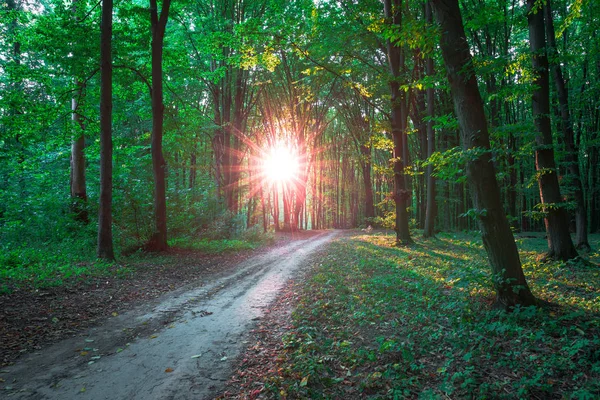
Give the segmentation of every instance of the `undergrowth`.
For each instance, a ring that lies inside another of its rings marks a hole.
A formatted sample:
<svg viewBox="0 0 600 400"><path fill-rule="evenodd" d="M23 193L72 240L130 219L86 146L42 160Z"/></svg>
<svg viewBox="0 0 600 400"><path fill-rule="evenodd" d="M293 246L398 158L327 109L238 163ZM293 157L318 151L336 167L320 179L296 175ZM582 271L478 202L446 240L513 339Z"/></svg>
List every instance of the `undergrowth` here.
<svg viewBox="0 0 600 400"><path fill-rule="evenodd" d="M8 294L17 288L30 289L41 289L75 284L91 277L114 277L121 278L135 272L138 256L137 252L125 255L117 253L118 262L114 263L101 261L96 258L96 245L92 237L83 236L79 238L68 238L62 241L33 244L25 243L19 246L6 246L0 245L0 294ZM220 238L207 239L197 236L182 236L171 239L168 244L173 248L186 249L208 254L215 254L244 251L257 248L273 241L273 235L260 232L254 229L244 230L237 238L228 239ZM153 262L150 258L144 256L144 263Z"/></svg>
<svg viewBox="0 0 600 400"><path fill-rule="evenodd" d="M547 263L542 265L534 260L545 247L542 239L520 239L521 256L528 280L536 296L553 304L544 308L519 308L510 313L492 310L493 297L489 269L479 236L466 234L438 235L437 239L424 240L410 248L395 248L393 236L378 234L340 239L331 245L328 255L315 265L308 280L299 285L300 299L293 316L294 326L284 338L285 353L281 356L278 374L265 378L267 391L275 398L364 398L383 399L420 398L427 399L450 398L562 398L591 399L600 398L600 269L582 264ZM596 264L600 258L596 252L589 257ZM593 248L599 248L598 237L594 236Z"/></svg>

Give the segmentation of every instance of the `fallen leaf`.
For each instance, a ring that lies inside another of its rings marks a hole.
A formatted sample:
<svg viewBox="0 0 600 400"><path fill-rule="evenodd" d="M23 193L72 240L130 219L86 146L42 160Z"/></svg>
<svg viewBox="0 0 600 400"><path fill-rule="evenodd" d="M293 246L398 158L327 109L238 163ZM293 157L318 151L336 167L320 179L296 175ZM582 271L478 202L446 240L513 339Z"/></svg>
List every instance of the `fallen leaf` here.
<svg viewBox="0 0 600 400"><path fill-rule="evenodd" d="M225 361L229 358L226 356L223 357L219 360L224 361Z"/></svg>
<svg viewBox="0 0 600 400"><path fill-rule="evenodd" d="M169 373L173 372L173 369L171 368L167 368L166 370L165 368L165 373Z"/></svg>
<svg viewBox="0 0 600 400"><path fill-rule="evenodd" d="M113 312L112 315L113 317L117 317L119 314L117 312Z"/></svg>
<svg viewBox="0 0 600 400"><path fill-rule="evenodd" d="M304 376L306 377L303 377L300 383L300 387L305 387L307 385L309 377L308 376Z"/></svg>
<svg viewBox="0 0 600 400"><path fill-rule="evenodd" d="M116 353L119 353L123 351L123 349L122 348L118 348L116 351Z"/></svg>
<svg viewBox="0 0 600 400"><path fill-rule="evenodd" d="M59 319L55 317L53 318L52 319L53 324L54 323L58 323L59 321Z"/></svg>
<svg viewBox="0 0 600 400"><path fill-rule="evenodd" d="M90 343L94 342L94 339L85 339L85 342Z"/></svg>
<svg viewBox="0 0 600 400"><path fill-rule="evenodd" d="M80 356L84 356L88 355L88 352L86 351L82 351L81 353L80 351Z"/></svg>
<svg viewBox="0 0 600 400"><path fill-rule="evenodd" d="M196 359L201 357L202 355L203 354L199 354L191 356L192 359Z"/></svg>
<svg viewBox="0 0 600 400"><path fill-rule="evenodd" d="M158 337L158 335L154 334L149 337L152 339L154 339Z"/></svg>

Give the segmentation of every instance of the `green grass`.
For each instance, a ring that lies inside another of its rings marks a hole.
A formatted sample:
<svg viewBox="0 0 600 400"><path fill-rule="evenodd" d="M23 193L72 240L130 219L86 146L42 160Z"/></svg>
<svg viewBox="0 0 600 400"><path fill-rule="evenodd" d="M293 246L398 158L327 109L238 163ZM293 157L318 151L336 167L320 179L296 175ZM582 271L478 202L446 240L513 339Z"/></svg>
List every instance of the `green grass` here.
<svg viewBox="0 0 600 400"><path fill-rule="evenodd" d="M135 253L127 256L117 255L118 263L108 263L97 259L95 253L96 249L94 244L84 240L65 240L59 243L51 243L35 246L23 246L15 248L0 248L0 294L8 294L17 288L38 289L73 285L92 277L125 277L135 272L136 265L146 264L160 261L160 256L144 257L141 262L139 255ZM228 239L200 240L187 237L172 239L169 244L174 247L192 250L208 254L233 253L257 248L271 241L273 237L263 234L250 231L240 239Z"/></svg>
<svg viewBox="0 0 600 400"><path fill-rule="evenodd" d="M9 250L5 248L0 255L0 294L9 293L17 287L26 288L40 289L67 285L90 277L105 276L122 276L128 272L128 268L112 263L96 260L95 248L88 248L87 244L73 241L64 241L63 243L32 247L24 247Z"/></svg>
<svg viewBox="0 0 600 400"><path fill-rule="evenodd" d="M170 246L179 248L199 251L210 254L216 254L230 252L234 252L253 249L257 248L260 244L258 243L235 239L222 239L208 240L206 239L198 240L187 238L181 238L170 241Z"/></svg>
<svg viewBox="0 0 600 400"><path fill-rule="evenodd" d="M302 283L299 304L293 316L294 327L284 338L285 352L281 357L278 374L266 378L267 386L273 397L314 398L522 398L568 398L585 399L600 398L600 269L581 264L537 263L536 258L545 248L545 242L537 239L519 239L524 269L535 296L556 304L548 309L521 308L509 313L491 309L493 298L489 269L479 237L465 234L440 234L437 239L421 240L411 248L394 248L393 236L375 235L339 239L331 246L327 255L315 265L308 281ZM593 236L593 249L599 249L599 236ZM596 264L600 258L597 252L589 256Z"/></svg>

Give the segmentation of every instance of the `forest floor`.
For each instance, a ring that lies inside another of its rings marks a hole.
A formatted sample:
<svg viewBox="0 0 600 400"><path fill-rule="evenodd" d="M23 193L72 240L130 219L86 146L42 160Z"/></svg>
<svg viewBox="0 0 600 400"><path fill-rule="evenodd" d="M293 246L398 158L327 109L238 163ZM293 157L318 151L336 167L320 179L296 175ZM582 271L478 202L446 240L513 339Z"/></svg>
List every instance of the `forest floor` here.
<svg viewBox="0 0 600 400"><path fill-rule="evenodd" d="M197 255L189 254L189 262L208 271L198 279L155 299L135 297L136 307L131 303L121 312L108 308L109 317L86 328L82 325L67 331L59 331L68 338L36 351L24 354L19 360L2 368L0 374L2 394L15 399L165 399L213 398L232 372L232 363L245 346L247 333L260 317L269 312L270 305L286 282L308 266L339 232L319 231L279 237L276 244L242 256L246 260L239 262L238 256L221 259L209 264ZM167 275L178 274L177 269L183 267L180 254L169 254L165 259L173 259L173 268L153 270L162 277L148 275L147 280L123 278L122 286L149 285L152 280L174 282ZM104 306L95 302L86 303L83 297L74 298L85 303L72 305L73 313L83 313L90 303L92 308ZM229 261L228 270L210 273L206 265L219 269L217 262ZM105 300L110 301L120 292L98 289L97 297L101 291L110 291ZM48 324L59 324L60 321L44 320ZM94 287L86 286L84 291L95 291ZM37 315L35 309L24 311Z"/></svg>
<svg viewBox="0 0 600 400"><path fill-rule="evenodd" d="M318 233L308 231L299 233L278 233L273 244L253 249L218 253L183 249L174 247L166 254L141 253L128 257L98 273L83 274L40 289L38 285L20 285L9 293L0 294L0 367L6 367L23 355L36 351L60 340L74 335L108 318L117 316L121 313L172 291L188 287L196 287L217 276L228 273L246 259L271 249L284 246L295 240L310 238Z"/></svg>
<svg viewBox="0 0 600 400"><path fill-rule="evenodd" d="M494 298L488 265L479 235L462 233L440 234L434 239L419 239L413 247L395 248L392 233L376 232L370 234L338 237L309 269L303 279L289 284L251 333L246 350L236 361L236 370L218 399L313 398L354 399L418 398L422 399L467 398L600 399L600 235L591 235L593 252L583 257L592 263L538 262L546 244L542 234L529 234L517 238L525 273L534 295L548 303L544 308L528 307L509 313L493 309Z"/></svg>
<svg viewBox="0 0 600 400"><path fill-rule="evenodd" d="M121 265L114 275L80 277L65 285L40 289L21 289L0 296L0 344L5 363L0 370L0 387L10 398L23 399L158 399L375 398L474 398L600 399L600 235L591 235L592 252L583 257L591 262L539 262L546 245L542 234L528 234L517 238L525 273L533 293L548 304L542 308L522 308L509 313L492 309L494 299L486 256L478 234L445 233L404 248L395 247L392 232L304 232L299 235L280 235L274 244L254 250L217 255L194 251L174 250L166 256L142 255Z"/></svg>

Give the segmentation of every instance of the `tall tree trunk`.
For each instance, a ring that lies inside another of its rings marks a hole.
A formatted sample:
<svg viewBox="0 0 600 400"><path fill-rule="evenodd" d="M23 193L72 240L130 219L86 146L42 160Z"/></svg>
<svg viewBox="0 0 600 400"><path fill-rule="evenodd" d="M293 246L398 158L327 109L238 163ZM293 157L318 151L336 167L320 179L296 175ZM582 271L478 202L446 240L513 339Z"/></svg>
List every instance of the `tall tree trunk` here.
<svg viewBox="0 0 600 400"><path fill-rule="evenodd" d="M410 201L410 189L407 189L404 171L404 137L407 124L407 117L406 94L400 90L400 84L399 80L404 68L404 55L402 49L388 39L387 46L387 57L392 78L390 82L391 96L391 125L394 148L393 154L394 188L394 196L396 215L395 221L396 245L405 245L413 243L409 229L409 217L407 208ZM385 16L389 24L400 27L402 22L402 0L384 0L384 6Z"/></svg>
<svg viewBox="0 0 600 400"><path fill-rule="evenodd" d="M152 130L151 147L154 181L154 203L155 231L149 244L149 248L156 251L163 251L168 249L167 238L166 184L165 175L166 165L163 155L162 147L164 112L163 95L162 59L163 53L164 36L171 0L163 0L162 9L159 17L157 0L150 0L150 9L152 40L151 46L152 58Z"/></svg>
<svg viewBox="0 0 600 400"><path fill-rule="evenodd" d="M78 110L79 106L79 100L83 94L83 84L77 79L75 80L76 90L75 94L72 100L72 118L74 134L71 147L70 172L70 189L72 204L72 209L75 215L75 219L86 224L90 222L87 210L87 196L85 170L85 159L84 155L85 141L85 136L84 132L85 126L82 118Z"/></svg>
<svg viewBox="0 0 600 400"><path fill-rule="evenodd" d="M551 0L547 0L546 4L544 8L546 27L546 34L548 41L548 46L551 56L551 60L550 64L557 92L560 107L561 125L563 132L563 138L566 148L566 159L571 177L574 187L574 196L576 204L575 216L576 220L576 243L577 249L587 250L591 249L588 241L587 226L587 212L584 198L579 165L578 149L576 143L568 100L568 95L559 60L558 50L556 44L551 5Z"/></svg>
<svg viewBox="0 0 600 400"><path fill-rule="evenodd" d="M82 117L79 112L80 102L83 96L84 84L80 81L77 75L74 80L75 90L71 103L72 117L72 128L74 133L71 147L70 174L70 189L72 204L72 209L75 215L75 219L86 224L90 222L87 209L87 199L84 150L85 146L85 125ZM73 0L73 6L74 20L77 16L77 8L78 0Z"/></svg>
<svg viewBox="0 0 600 400"><path fill-rule="evenodd" d="M498 306L509 308L519 305L534 305L536 301L527 284L522 269L517 248L500 200L500 192L496 179L494 167L492 163L487 122L473 67L472 59L464 30L462 18L457 0L431 0L431 6L442 29L441 48L447 71L456 113L461 130L462 145L465 150L475 150L480 154L467 160L467 175L473 199L473 204L479 215L478 221L484 243L492 269L497 296L496 301Z"/></svg>
<svg viewBox="0 0 600 400"><path fill-rule="evenodd" d="M366 144L360 144L361 162L363 174L363 181L365 189L365 219L372 224L372 220L375 216L374 200L373 193L373 189L371 175L371 149L370 145Z"/></svg>
<svg viewBox="0 0 600 400"><path fill-rule="evenodd" d="M543 11L538 7L541 3L535 0L528 0L528 17L530 48L532 53L532 65L536 77L534 81L533 104L533 113L536 129L536 168L541 201L545 215L545 223L549 249L547 257L565 261L577 257L577 252L573 244L569 231L568 215L560 191L556 169L553 146L550 117L548 59L546 53L546 43Z"/></svg>
<svg viewBox="0 0 600 400"><path fill-rule="evenodd" d="M435 198L436 196L435 178L433 175L433 165L429 164L425 172L425 177L427 190L426 199L426 208L425 221L423 233L423 237L430 237L434 236L435 221L437 210ZM433 126L433 118L435 115L434 101L435 101L434 87L429 87L426 92L427 102L427 115L429 119L427 123L427 158L431 157L435 150L435 132ZM434 63L432 55L428 55L425 61L426 75L430 77L434 77ZM433 20L431 6L428 2L426 5L426 20L428 24L432 24Z"/></svg>
<svg viewBox="0 0 600 400"><path fill-rule="evenodd" d="M114 255L112 235L112 123L112 24L113 0L102 0L101 35L100 55L101 73L100 116L100 195L97 255L100 259L114 260Z"/></svg>

